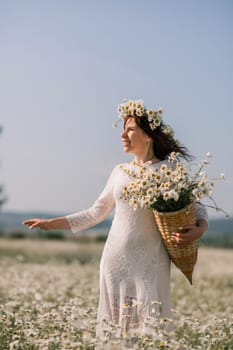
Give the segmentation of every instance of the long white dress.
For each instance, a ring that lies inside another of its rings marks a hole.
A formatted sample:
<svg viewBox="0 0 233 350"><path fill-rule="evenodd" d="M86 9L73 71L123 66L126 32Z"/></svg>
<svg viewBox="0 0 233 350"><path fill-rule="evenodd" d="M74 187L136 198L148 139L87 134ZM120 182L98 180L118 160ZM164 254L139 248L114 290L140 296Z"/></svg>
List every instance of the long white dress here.
<svg viewBox="0 0 233 350"><path fill-rule="evenodd" d="M156 308L162 318L171 318L170 273L170 259L166 250L155 222L152 210L139 208L135 210L126 202L119 198L122 193L122 186L132 180L117 165L113 170L103 191L92 207L84 211L66 216L73 233L90 227L104 220L111 212L115 205L115 213L111 228L105 244L100 264L100 294L98 312L98 320L97 335L101 338L101 325L103 320L109 321L117 326L121 333L128 332L133 329L142 332L146 332L145 322ZM206 208L197 205L197 219L203 218L207 220ZM161 166L162 162L150 166ZM136 167L130 163L127 167Z"/></svg>

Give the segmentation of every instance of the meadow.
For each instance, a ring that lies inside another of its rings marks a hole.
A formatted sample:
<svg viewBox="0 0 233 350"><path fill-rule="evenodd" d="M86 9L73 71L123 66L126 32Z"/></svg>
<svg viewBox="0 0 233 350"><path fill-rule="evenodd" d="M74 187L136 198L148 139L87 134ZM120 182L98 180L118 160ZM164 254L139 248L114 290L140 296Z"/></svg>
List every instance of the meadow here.
<svg viewBox="0 0 233 350"><path fill-rule="evenodd" d="M0 350L22 350L95 349L96 344L95 335L96 317L98 298L98 265L104 243L89 243L67 240L58 241L50 240L24 239L18 240L1 238L0 244ZM233 250L200 247L199 257L194 276L193 286L191 286L182 274L173 265L172 270L172 290L174 305L175 332L170 338L158 337L159 330L155 325L153 337L139 337L138 341L134 344L133 349L185 349L222 350L233 349ZM115 350L124 348L119 340L109 341L110 330L106 325L106 344L103 348Z"/></svg>

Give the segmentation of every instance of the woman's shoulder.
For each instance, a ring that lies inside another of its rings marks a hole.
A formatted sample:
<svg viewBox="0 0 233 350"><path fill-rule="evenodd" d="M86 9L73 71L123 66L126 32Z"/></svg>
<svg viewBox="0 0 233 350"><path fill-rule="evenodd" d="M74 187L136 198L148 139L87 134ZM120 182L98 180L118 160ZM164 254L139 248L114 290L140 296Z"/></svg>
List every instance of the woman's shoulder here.
<svg viewBox="0 0 233 350"><path fill-rule="evenodd" d="M133 164L132 166L132 162L122 162L124 163L119 163L114 166L111 173L112 176L117 176L115 175L119 176L120 174L124 174L124 173L129 171L132 170Z"/></svg>
<svg viewBox="0 0 233 350"><path fill-rule="evenodd" d="M122 171L122 170L130 167L130 163L124 162L125 163L120 163L116 164L114 168L113 167L113 171L114 173L118 173Z"/></svg>
<svg viewBox="0 0 233 350"><path fill-rule="evenodd" d="M128 165L126 164L130 164L128 163L118 163L114 165L112 169L111 174L112 176L119 172L120 171Z"/></svg>

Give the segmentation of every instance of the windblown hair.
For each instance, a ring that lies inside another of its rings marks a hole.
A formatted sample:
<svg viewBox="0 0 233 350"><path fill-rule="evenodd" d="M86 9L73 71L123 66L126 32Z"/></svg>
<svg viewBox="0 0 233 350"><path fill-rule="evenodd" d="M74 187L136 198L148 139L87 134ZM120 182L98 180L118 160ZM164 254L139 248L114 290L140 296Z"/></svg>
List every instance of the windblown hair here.
<svg viewBox="0 0 233 350"><path fill-rule="evenodd" d="M162 125L157 127L153 130L151 128L148 122L148 119L143 117L139 117L135 115L134 118L136 123L149 137L153 139L153 148L154 154L158 159L163 160L172 152L179 152L180 156L187 160L193 159L193 157L185 146L180 145L179 141L174 139L174 137L170 134L165 134L163 131ZM133 116L128 115L124 121L124 126L127 120Z"/></svg>

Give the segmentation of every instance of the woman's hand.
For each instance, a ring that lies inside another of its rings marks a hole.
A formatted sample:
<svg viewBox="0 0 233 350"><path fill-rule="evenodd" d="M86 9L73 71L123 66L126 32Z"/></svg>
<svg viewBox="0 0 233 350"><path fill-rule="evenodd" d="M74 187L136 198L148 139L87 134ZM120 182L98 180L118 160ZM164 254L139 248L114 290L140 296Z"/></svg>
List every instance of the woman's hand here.
<svg viewBox="0 0 233 350"><path fill-rule="evenodd" d="M63 229L67 230L70 229L70 226L66 218L64 217L56 217L58 218L46 219L38 219L38 218L26 220L27 221L25 221L21 223L26 226L30 229L37 228L39 228L46 231L49 230Z"/></svg>
<svg viewBox="0 0 233 350"><path fill-rule="evenodd" d="M27 220L21 223L26 226L30 229L37 228L39 228L43 230L50 230L52 229L50 221L45 219L40 219L37 218L33 219Z"/></svg>
<svg viewBox="0 0 233 350"><path fill-rule="evenodd" d="M173 233L173 237L172 239L176 246L180 247L184 247L189 245L201 238L204 233L208 228L208 224L207 223L204 219L200 219L199 221L198 219L197 225L185 225L181 228L181 232L177 233Z"/></svg>

